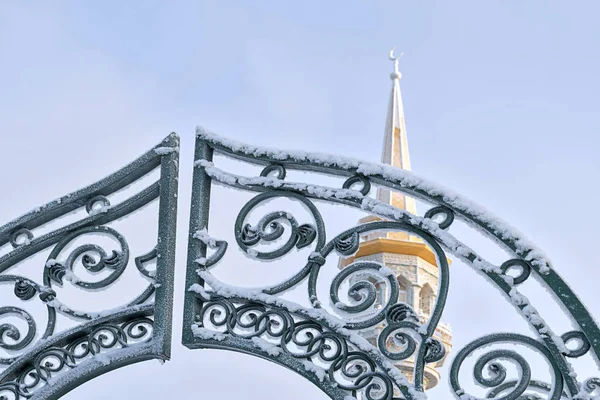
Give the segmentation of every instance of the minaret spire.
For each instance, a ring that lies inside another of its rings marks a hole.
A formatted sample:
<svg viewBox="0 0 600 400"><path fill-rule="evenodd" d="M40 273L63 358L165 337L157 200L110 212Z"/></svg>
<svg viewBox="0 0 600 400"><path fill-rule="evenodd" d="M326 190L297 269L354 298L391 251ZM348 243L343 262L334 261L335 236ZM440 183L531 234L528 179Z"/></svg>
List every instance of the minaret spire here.
<svg viewBox="0 0 600 400"><path fill-rule="evenodd" d="M406 170L411 170L409 152L406 131L403 105L402 102L400 86L401 73L399 71L398 63L403 53L395 57L395 47L389 52L389 57L394 63L394 69L390 76L392 83L392 87L385 125L384 139L381 162L387 164ZM395 207L403 209L416 215L416 204L414 199L397 192L391 192L387 189L379 188L377 194L379 200Z"/></svg>

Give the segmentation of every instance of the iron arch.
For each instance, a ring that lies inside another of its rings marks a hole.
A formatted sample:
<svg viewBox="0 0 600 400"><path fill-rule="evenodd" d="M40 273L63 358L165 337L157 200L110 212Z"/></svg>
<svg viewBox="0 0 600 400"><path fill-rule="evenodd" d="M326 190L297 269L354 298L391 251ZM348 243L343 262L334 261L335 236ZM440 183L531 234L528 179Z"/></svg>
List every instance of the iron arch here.
<svg viewBox="0 0 600 400"><path fill-rule="evenodd" d="M456 352L450 371L450 383L455 397L469 398L458 376L465 358L491 344L514 343L529 347L544 357L553 375L554 385L534 380L527 360L510 349L490 350L478 358L473 373L476 382L490 389L488 398L515 399L528 397L532 390L546 392L550 399L587 399L599 394L600 380L596 377L581 381L572 372L570 360L590 353L597 362L600 351L600 329L587 310L538 249L501 222L465 200L404 171L334 156L265 149L233 142L198 129L193 176L184 311L183 344L190 348L210 348L238 351L266 359L301 374L333 399L424 399L427 367L445 358L447 349L435 334L448 294L449 279L447 253L473 267L504 293L538 335L533 337L514 333L490 333ZM0 347L7 355L0 356L0 399L56 399L87 380L132 363L155 358L166 360L170 357L179 139L173 134L138 159L107 178L47 204L0 227L0 244L13 247L0 257L0 285L10 285L17 302L37 301L47 309L47 322L43 328L23 307L0 303L0 318L20 318L20 325L9 322L0 323ZM320 298L315 286L323 279L319 271L328 258L355 256L362 236L381 230L399 230L419 238L428 246L439 271L437 294L426 319L399 298L400 289L397 277L381 263L359 258L342 268L329 284L329 299ZM255 290L245 290L216 279L211 270L224 262L233 245L256 261L283 258L293 249L311 248L311 254L290 278ZM120 308L101 313L88 312L62 302L55 286L68 284L79 290L109 289L127 268L135 266L139 275L151 283ZM237 214L234 226L235 244L211 237L208 230L211 189L213 183L257 193ZM109 224L130 214L156 199L159 205L157 246L142 254L131 254L126 237ZM518 287L533 276L539 279L562 306L577 328L555 334ZM456 219L474 226L511 255L500 265L493 264L450 234ZM349 228L328 240L318 201L353 207L374 215L373 221ZM374 185L401 192L433 204L422 218L368 196ZM246 218L260 205L280 196L303 204L313 220L303 223L286 210L269 212L253 225ZM239 176L220 169L213 162L213 152L264 167L259 176ZM340 188L289 180L287 171L299 170L347 178ZM122 202L111 205L112 195L156 170L160 171L160 178ZM35 279L17 273L14 266L49 248L50 254ZM73 242L90 234L109 236L118 248L111 252L92 242L73 248ZM85 211L85 216L45 233L37 229L75 210ZM306 282L308 307L287 301L281 294ZM106 272L106 278L92 282L81 279L72 272L75 262L91 273ZM524 372L517 380L508 380L502 360L510 360ZM77 326L62 332L55 322L64 315L78 321ZM413 367L409 377L396 366L409 358ZM275 250L261 250L257 244L276 243ZM326 300L335 306L328 312L323 305ZM377 289L386 286L384 302ZM148 270L147 263L155 261L156 271Z"/></svg>
<svg viewBox="0 0 600 400"><path fill-rule="evenodd" d="M248 322L255 337L280 338L280 343L269 341L264 346L275 346L278 351L288 352L286 345L294 340L285 333L278 336L266 328L275 318L270 315L294 310L286 326L290 329L310 319L347 338L349 352L364 353L376 361L371 370L366 363L348 361L344 366L358 365L353 376L340 379L335 383L352 397L386 399L399 398L424 399L423 366L444 358L444 347L433 335L448 294L446 251L487 277L488 281L502 291L538 335L533 337L508 333L491 334L475 341L456 354L449 375L455 397L469 396L459 382L458 372L464 359L478 349L490 344L515 343L529 347L543 356L551 369L555 383L548 391L551 399L590 397L599 386L596 377L580 382L573 375L569 359L591 354L597 362L600 351L600 330L588 311L537 248L506 225L466 200L409 173L386 165L373 164L335 156L276 150L230 141L198 128L197 135L188 254L187 288L183 343L190 348L216 347L218 341L229 341L244 334L236 329ZM385 282L385 269L376 264L358 260L342 269L331 284L330 299L337 309L332 312L325 311L314 289L320 267L332 250L342 256L354 255L358 250L361 233L369 230L398 229L417 235L432 248L440 271L440 285L431 315L425 324L419 323L413 310L397 302L397 281L389 280L391 295L388 303L375 316L359 321L355 317L369 308L375 298L375 290L370 280L354 281L347 294L356 301L351 304L341 304L337 293L341 282L353 272L380 274ZM228 187L259 193L239 212L235 232L238 247L252 258L260 260L282 257L295 247L310 246L314 250L303 267L288 280L250 293L241 291L215 279L210 270L225 256L228 243L211 237L207 232L210 201L210 188L213 183ZM278 196L290 197L305 203L312 211L315 201L341 204L363 210L379 218L379 222L372 222L352 227L336 238L325 242L323 222L318 212L312 212L313 222L302 224L283 211L266 214L255 226L245 223L247 214L261 201ZM526 360L507 349L489 351L478 359L474 376L477 382L491 389L489 396L516 400L543 385L532 379L530 367ZM530 302L519 290L519 285L535 275L554 296L578 329L554 333ZM461 220L478 230L511 255L500 265L494 265L450 233L454 220ZM368 195L373 185L404 193L432 204L431 208L421 217L382 203ZM221 169L212 161L214 153L264 167L260 176L240 176ZM286 175L291 169L348 178L342 187L329 187L311 183L290 181ZM307 350L305 360L321 367L334 378L342 356L313 353L311 340L322 340L311 333L309 341L299 343ZM278 295L304 281L308 282L309 308L287 303ZM288 241L271 255L252 249L256 244L273 242L283 236L284 221L289 228ZM239 319L237 310L258 302L271 307L249 319ZM503 359L509 359L524 372L518 381L507 381ZM225 299L231 302L218 314L224 321L207 318L207 305ZM394 362L415 357L412 382L394 366ZM376 342L366 340L357 333L371 328L379 331ZM399 351L387 340L391 334L401 337L406 345ZM579 343L574 350L564 344L570 341ZM237 344L254 353L252 344ZM383 377L377 382L371 377L379 373ZM392 384L391 390L386 389L386 380ZM492 377L482 374L486 367Z"/></svg>

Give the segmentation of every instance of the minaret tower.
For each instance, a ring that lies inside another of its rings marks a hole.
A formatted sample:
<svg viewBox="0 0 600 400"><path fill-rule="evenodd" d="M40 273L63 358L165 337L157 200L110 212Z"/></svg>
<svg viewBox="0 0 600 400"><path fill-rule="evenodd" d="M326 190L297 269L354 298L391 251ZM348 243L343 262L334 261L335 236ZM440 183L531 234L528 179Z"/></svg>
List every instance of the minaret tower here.
<svg viewBox="0 0 600 400"><path fill-rule="evenodd" d="M361 243L358 251L354 257L340 260L339 268L343 268L356 260L367 260L382 263L396 274L400 288L399 301L404 302L411 306L420 317L421 322L427 321L434 305L438 289L438 280L439 274L434 254L427 245L417 238L404 232L373 232L361 237ZM398 62L401 56L395 56L392 48L389 57L394 63L394 70L390 75L392 86L386 119L381 162L406 170L411 169L404 114L400 88L401 73L398 68ZM378 188L377 195L378 200L417 215L415 199L398 192L393 192L384 188ZM424 386L427 390L437 385L440 376L436 369L444 364L446 357L438 362L426 365ZM450 352L452 335L448 325L440 324L435 334L446 346L446 354ZM400 361L397 365L409 379L412 379L413 363L412 359ZM375 342L377 331L364 332L364 336L371 341ZM359 224L379 220L377 216L369 216L359 220ZM384 301L387 293L379 293L378 297Z"/></svg>

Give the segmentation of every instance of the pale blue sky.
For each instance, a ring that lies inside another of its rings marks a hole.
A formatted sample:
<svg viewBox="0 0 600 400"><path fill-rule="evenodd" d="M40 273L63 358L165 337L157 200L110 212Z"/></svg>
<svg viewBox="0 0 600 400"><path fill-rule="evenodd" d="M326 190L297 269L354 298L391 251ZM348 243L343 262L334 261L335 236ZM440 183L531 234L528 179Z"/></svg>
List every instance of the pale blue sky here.
<svg viewBox="0 0 600 400"><path fill-rule="evenodd" d="M413 171L467 196L515 226L546 251L563 277L572 285L596 316L600 315L600 302L597 296L600 259L596 232L600 218L595 210L598 196L600 100L600 26L597 22L600 4L592 1L453 1L439 2L377 1L295 2L122 1L49 3L0 0L0 119L2 126L4 202L0 208L0 220L7 221L34 207L109 174L174 130L182 136L180 229L187 226L194 126L202 125L222 135L260 145L331 152L373 161L379 159L392 64L386 58L392 45L406 54L401 61L402 87ZM158 399L177 392L179 398L216 395L215 380L229 372L235 376L223 380L222 398L279 398L284 387L293 387L290 399L326 397L289 372L232 354L184 351L179 345L179 328L174 327L175 359L166 365L136 366L101 378L70 394L67 398L104 399L116 390L131 390L130 398ZM475 297L450 300L445 320L453 325L458 348L472 339L459 339L472 324L467 307L480 304L489 313L503 299L494 293L487 300L483 281L472 274L455 278L458 293L473 286ZM147 377L128 383L137 374L160 374L161 383ZM446 378L432 398L446 398ZM588 364L581 377L600 375ZM255 380L257 395L244 395L251 382ZM275 374L281 374L274 389L266 384ZM180 261L185 257L185 243L179 243Z"/></svg>

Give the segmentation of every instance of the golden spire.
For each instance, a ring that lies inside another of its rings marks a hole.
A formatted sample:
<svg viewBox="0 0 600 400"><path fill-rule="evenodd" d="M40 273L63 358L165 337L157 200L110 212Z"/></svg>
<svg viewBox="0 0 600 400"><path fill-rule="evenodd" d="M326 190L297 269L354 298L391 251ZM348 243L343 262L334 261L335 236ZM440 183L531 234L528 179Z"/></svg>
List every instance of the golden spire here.
<svg viewBox="0 0 600 400"><path fill-rule="evenodd" d="M402 55L394 56L395 47L389 52L389 57L394 63L394 70L390 75L392 82L392 87L385 126L384 138L381 162L387 164L406 170L411 170L403 107L400 88L400 84L401 74L398 68L398 62ZM416 215L416 204L413 198L407 197L403 194L398 192L391 192L387 189L379 188L377 194L377 199L398 208L404 209Z"/></svg>

